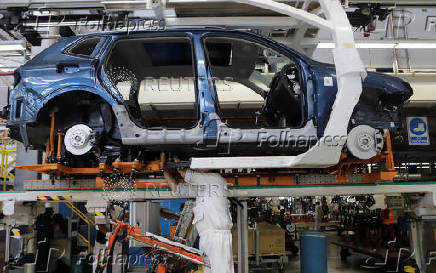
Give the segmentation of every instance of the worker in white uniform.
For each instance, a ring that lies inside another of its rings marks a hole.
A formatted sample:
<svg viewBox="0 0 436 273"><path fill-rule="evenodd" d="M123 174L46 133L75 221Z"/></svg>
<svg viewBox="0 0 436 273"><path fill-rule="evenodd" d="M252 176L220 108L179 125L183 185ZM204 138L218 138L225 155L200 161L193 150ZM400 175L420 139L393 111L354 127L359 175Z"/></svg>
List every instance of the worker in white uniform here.
<svg viewBox="0 0 436 273"><path fill-rule="evenodd" d="M219 174L204 170L198 171L178 169L179 173L188 184L178 184L174 176L168 172L163 173L171 189L181 195L189 196L192 192L196 197L196 205L193 210L194 214L194 218L193 222L199 234L200 238L199 248L205 253L209 261L210 268L203 267L204 273L234 273L232 246L232 236L231 232L232 224L227 196L228 195L227 186L227 181ZM179 161L176 157L173 161L177 162Z"/></svg>

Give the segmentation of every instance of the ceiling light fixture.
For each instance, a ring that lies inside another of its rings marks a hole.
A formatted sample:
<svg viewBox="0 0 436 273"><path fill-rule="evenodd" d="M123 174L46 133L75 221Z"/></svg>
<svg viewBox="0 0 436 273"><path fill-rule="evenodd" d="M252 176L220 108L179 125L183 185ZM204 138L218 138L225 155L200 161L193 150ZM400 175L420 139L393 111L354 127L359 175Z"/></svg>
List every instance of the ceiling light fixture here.
<svg viewBox="0 0 436 273"><path fill-rule="evenodd" d="M373 41L361 42L359 41L355 43L355 48L366 49L391 49L395 48L400 49L436 49L436 41L433 40L426 42L422 40L418 42L411 41L409 42L402 41L400 42L394 42L390 41L386 42L371 42ZM335 43L331 42L321 42L317 44L317 48L322 49L330 49L335 48Z"/></svg>
<svg viewBox="0 0 436 273"><path fill-rule="evenodd" d="M0 52L15 51L22 51L26 49L25 45L23 42L17 43L16 41L12 41L15 43L5 42L0 42Z"/></svg>

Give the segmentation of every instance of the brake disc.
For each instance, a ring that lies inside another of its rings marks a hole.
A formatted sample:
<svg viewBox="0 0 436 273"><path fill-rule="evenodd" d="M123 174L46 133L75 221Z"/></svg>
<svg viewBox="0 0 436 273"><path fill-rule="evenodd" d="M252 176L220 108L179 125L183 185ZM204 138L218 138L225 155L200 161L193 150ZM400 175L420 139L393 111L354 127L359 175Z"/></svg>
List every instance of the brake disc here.
<svg viewBox="0 0 436 273"><path fill-rule="evenodd" d="M383 136L381 132L367 125L360 125L353 128L349 133L347 137L347 147L351 154L357 158L364 160L369 159L373 157L382 151L384 143Z"/></svg>
<svg viewBox="0 0 436 273"><path fill-rule="evenodd" d="M82 124L77 124L68 129L65 135L64 139L64 143L67 151L75 155L81 155L85 154L91 150L93 146L95 138L93 130L89 126Z"/></svg>

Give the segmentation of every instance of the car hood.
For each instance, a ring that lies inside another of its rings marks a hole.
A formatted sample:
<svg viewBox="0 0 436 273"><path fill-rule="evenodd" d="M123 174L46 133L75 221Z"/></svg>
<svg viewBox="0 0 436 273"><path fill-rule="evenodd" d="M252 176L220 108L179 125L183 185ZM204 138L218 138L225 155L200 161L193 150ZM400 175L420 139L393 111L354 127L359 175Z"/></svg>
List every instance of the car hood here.
<svg viewBox="0 0 436 273"><path fill-rule="evenodd" d="M406 99L410 98L413 94L413 90L409 83L398 77L393 76L386 74L375 72L369 72L363 83L364 88L374 88L379 89L388 94L396 94L400 95Z"/></svg>
<svg viewBox="0 0 436 273"><path fill-rule="evenodd" d="M413 90L409 83L398 77L382 73L368 71L366 77L363 81L363 88L371 88L378 89L387 94L397 94L401 96L406 99L410 98L413 94ZM336 77L336 70L334 65L314 61L310 64L311 70L320 76L329 76Z"/></svg>

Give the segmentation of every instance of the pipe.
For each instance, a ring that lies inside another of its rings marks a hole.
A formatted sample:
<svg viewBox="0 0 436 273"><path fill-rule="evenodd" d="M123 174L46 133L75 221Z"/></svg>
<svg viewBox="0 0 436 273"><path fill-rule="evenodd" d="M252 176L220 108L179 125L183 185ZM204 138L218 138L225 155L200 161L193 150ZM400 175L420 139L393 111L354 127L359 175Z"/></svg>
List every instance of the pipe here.
<svg viewBox="0 0 436 273"><path fill-rule="evenodd" d="M14 72L13 71L9 71L7 72L0 72L0 76L13 76L14 74Z"/></svg>
<svg viewBox="0 0 436 273"><path fill-rule="evenodd" d="M54 156L54 146L55 138L54 134L55 120L55 114L53 113L50 114L51 120L50 132L49 141L49 147L50 145L49 153L51 153L47 156L52 157Z"/></svg>
<svg viewBox="0 0 436 273"><path fill-rule="evenodd" d="M58 132L57 137L58 135L57 151L57 159L60 160L62 155L62 138L63 134L62 132Z"/></svg>

